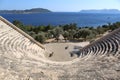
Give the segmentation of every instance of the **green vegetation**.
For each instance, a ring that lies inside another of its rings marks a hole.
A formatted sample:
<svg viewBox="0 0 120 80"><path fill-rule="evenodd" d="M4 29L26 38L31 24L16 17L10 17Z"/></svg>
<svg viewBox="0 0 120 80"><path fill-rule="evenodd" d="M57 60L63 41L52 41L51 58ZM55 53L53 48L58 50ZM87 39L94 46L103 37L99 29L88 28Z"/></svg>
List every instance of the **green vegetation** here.
<svg viewBox="0 0 120 80"><path fill-rule="evenodd" d="M109 23L106 25L99 26L95 28L93 27L78 27L75 23L63 25L55 26L50 25L46 26L37 26L25 25L19 21L15 20L16 21L13 21L14 26L15 25L27 33L31 36L36 40L42 43L46 42L45 41L45 40L55 38L57 41L60 34L62 34L66 40L73 41L85 41L87 40L92 41L98 37L99 37L107 31L112 31L119 27L120 27L120 22L118 22L111 24Z"/></svg>

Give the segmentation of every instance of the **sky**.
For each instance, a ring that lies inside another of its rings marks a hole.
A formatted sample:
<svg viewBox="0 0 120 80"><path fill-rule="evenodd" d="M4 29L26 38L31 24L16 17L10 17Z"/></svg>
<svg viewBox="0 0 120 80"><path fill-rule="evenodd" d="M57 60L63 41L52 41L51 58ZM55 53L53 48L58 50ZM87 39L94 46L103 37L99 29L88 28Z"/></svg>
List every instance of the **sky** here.
<svg viewBox="0 0 120 80"><path fill-rule="evenodd" d="M0 10L21 10L35 8L45 8L55 12L77 12L81 10L96 9L119 9L120 11L120 0L0 0Z"/></svg>

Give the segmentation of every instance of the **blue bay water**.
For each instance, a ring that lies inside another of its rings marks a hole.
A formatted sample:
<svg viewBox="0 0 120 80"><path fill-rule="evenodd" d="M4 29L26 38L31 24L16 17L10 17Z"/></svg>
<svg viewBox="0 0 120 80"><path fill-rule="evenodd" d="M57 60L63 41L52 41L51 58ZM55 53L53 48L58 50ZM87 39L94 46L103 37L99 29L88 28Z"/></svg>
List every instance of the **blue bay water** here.
<svg viewBox="0 0 120 80"><path fill-rule="evenodd" d="M55 25L61 25L73 23L76 23L78 27L92 26L95 27L101 25L107 24L109 23L120 22L120 14L91 14L85 13L69 12L55 12L51 13L47 13L31 14L0 14L2 16L11 22L15 20L19 20L20 21L26 25L36 25L34 26L43 25L49 25L49 24L57 26Z"/></svg>

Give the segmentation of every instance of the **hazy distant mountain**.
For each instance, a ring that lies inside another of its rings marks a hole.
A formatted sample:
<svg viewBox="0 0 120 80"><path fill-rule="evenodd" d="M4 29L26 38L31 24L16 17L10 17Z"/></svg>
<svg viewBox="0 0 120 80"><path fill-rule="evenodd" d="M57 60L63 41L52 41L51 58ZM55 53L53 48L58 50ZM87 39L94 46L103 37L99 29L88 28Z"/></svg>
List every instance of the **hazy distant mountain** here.
<svg viewBox="0 0 120 80"><path fill-rule="evenodd" d="M80 13L120 13L120 11L116 9L106 9L96 10L92 9L94 10L81 10Z"/></svg>
<svg viewBox="0 0 120 80"><path fill-rule="evenodd" d="M39 13L52 12L50 10L41 8L34 8L32 9L20 10L0 10L0 13L5 14L22 14L35 13Z"/></svg>

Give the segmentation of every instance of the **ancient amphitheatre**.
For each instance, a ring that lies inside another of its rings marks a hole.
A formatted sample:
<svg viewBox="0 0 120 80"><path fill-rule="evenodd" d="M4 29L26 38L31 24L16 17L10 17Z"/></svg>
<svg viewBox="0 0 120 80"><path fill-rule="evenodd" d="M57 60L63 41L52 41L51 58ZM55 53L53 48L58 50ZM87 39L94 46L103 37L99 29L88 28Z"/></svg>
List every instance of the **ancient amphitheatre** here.
<svg viewBox="0 0 120 80"><path fill-rule="evenodd" d="M120 47L120 28L116 30L96 41L92 43L87 45L81 49L80 48L77 54L78 56L72 59L68 57L68 59L64 61L64 60L60 62L53 59L51 60L49 59L44 55L49 54L49 50L46 47L48 46L40 44L31 37L21 30L2 17L0 17L0 80L119 80L120 78ZM66 59L67 55L63 56L60 55L60 59L63 60L61 58ZM63 50L58 46L57 45L58 49ZM72 47L71 46L70 50L74 48ZM62 53L64 52L60 51L58 51Z"/></svg>

